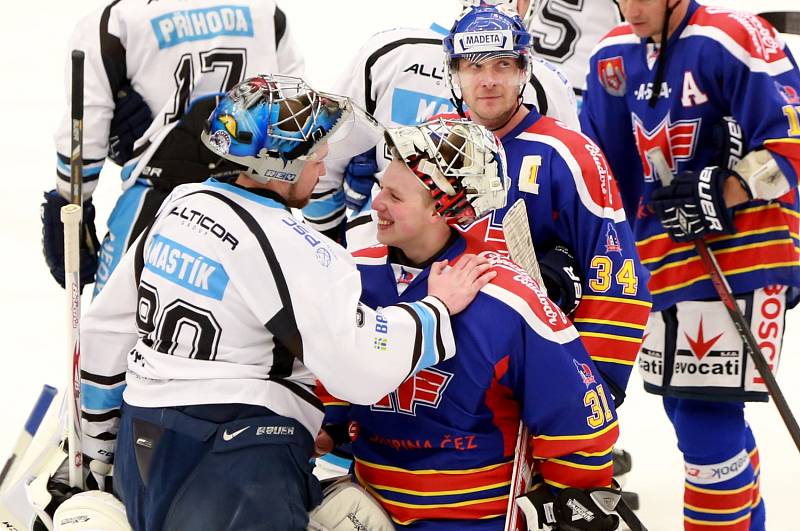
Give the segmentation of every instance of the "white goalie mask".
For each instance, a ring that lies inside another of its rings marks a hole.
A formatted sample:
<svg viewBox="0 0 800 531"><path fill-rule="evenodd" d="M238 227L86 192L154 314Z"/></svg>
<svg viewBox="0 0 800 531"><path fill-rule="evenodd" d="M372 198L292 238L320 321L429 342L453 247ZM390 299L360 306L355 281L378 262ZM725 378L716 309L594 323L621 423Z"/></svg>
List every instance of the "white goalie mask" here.
<svg viewBox="0 0 800 531"><path fill-rule="evenodd" d="M469 121L438 118L418 125L387 129L385 137L394 157L403 161L416 175L432 196L436 211L450 223L468 223L496 209L504 207L510 182L506 172L507 165L503 147L493 133L484 127Z"/></svg>

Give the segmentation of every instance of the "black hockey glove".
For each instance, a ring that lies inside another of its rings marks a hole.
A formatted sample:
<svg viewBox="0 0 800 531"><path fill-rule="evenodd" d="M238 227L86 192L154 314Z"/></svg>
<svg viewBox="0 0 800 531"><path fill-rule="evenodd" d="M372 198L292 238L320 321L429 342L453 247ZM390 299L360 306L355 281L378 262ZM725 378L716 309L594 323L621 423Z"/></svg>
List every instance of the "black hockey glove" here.
<svg viewBox="0 0 800 531"><path fill-rule="evenodd" d="M64 226L60 216L61 208L69 203L54 189L44 194L45 201L41 204L42 236L43 253L47 264L53 277L63 289L65 285L64 242ZM94 222L95 211L90 197L83 202L83 236L80 242L80 279L81 289L87 284L94 282L98 264L98 253L100 245L97 236Z"/></svg>
<svg viewBox="0 0 800 531"><path fill-rule="evenodd" d="M376 159L376 147L372 149L354 157L349 162L344 173L344 185L345 203L346 207L357 212L363 208L371 194L372 188L377 182L375 175L378 171Z"/></svg>
<svg viewBox="0 0 800 531"><path fill-rule="evenodd" d="M560 307L565 314L569 315L574 312L580 303L582 296L582 280L580 276L573 256L568 248L563 245L557 245L547 252L539 262L539 266L548 296L554 303Z"/></svg>
<svg viewBox="0 0 800 531"><path fill-rule="evenodd" d="M574 488L566 488L554 496L546 484L538 483L534 489L514 500L525 516L528 531L613 531L619 527L619 517L612 513L617 507L622 494L618 489L608 488L596 488L585 490Z"/></svg>
<svg viewBox="0 0 800 531"><path fill-rule="evenodd" d="M130 84L118 90L114 113L110 124L108 157L121 167L133 157L134 142L143 135L152 122L151 110L139 93L135 91Z"/></svg>
<svg viewBox="0 0 800 531"><path fill-rule="evenodd" d="M711 165L698 172L684 172L677 176L671 184L653 192L651 196L651 205L670 237L677 242L686 242L702 238L709 234L730 234L735 232L732 219L732 211L726 207L723 195L725 180L735 172Z"/></svg>

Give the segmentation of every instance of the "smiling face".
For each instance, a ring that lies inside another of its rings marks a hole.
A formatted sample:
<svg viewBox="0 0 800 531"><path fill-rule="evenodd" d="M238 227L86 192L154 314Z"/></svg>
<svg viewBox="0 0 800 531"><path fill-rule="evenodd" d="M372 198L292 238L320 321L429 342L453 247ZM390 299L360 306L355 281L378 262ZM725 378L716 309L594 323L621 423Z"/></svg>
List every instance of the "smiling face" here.
<svg viewBox="0 0 800 531"><path fill-rule="evenodd" d="M457 65L457 70L454 75L454 82L459 85L465 102L475 122L492 129L499 127L508 122L511 117L517 111L521 84L525 83L525 69L521 68L519 59L508 57L500 57L476 63L463 58L459 59Z"/></svg>
<svg viewBox="0 0 800 531"><path fill-rule="evenodd" d="M372 203L378 219L378 241L383 244L401 249L406 256L418 263L424 262L440 249L449 236L449 228L444 218L435 213L434 204L429 193L416 176L402 161L395 159L388 166L381 181L381 190Z"/></svg>

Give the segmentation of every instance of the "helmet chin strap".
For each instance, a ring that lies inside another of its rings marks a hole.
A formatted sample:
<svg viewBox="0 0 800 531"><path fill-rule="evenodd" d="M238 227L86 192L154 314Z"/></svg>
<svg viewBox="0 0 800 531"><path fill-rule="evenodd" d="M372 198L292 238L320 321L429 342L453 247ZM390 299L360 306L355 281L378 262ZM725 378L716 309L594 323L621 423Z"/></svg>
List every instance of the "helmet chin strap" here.
<svg viewBox="0 0 800 531"><path fill-rule="evenodd" d="M514 110L505 121L502 125L494 128L490 128L491 131L494 132L498 131L504 128L516 115L522 106L523 104L523 99L522 94L524 90L524 84L518 95L517 101L517 105Z"/></svg>
<svg viewBox="0 0 800 531"><path fill-rule="evenodd" d="M659 54L656 60L656 72L651 95L648 104L650 108L655 107L661 92L661 85L663 81L666 63L669 22L673 11L680 1L676 2L673 6L670 6L670 0L666 0L664 21L662 26L661 37L659 47Z"/></svg>

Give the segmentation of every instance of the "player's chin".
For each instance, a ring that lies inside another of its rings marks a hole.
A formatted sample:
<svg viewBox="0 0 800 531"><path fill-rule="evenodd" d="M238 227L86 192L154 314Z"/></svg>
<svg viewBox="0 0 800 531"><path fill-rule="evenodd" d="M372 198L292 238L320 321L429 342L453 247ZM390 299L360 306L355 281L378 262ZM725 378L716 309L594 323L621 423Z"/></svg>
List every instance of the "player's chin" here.
<svg viewBox="0 0 800 531"><path fill-rule="evenodd" d="M310 195L306 197L292 197L287 199L286 202L287 206L291 208L301 209L308 205L310 201Z"/></svg>

